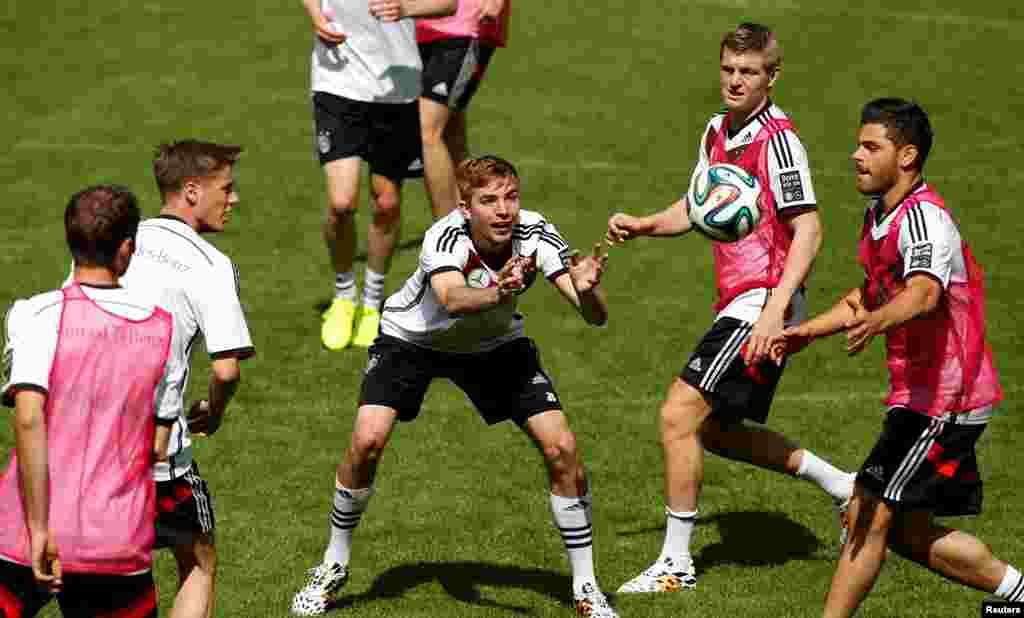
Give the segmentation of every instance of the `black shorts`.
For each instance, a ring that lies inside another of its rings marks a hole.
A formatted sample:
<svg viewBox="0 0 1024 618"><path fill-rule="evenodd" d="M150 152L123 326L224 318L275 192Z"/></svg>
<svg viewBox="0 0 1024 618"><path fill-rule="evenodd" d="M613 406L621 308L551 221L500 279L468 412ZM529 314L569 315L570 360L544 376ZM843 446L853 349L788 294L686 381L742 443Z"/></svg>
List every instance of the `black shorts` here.
<svg viewBox="0 0 1024 618"><path fill-rule="evenodd" d="M434 41L419 45L420 54L423 62L423 87L421 96L446 106L454 110L464 110L478 89L495 49L492 45L481 44L479 40L470 38L454 38Z"/></svg>
<svg viewBox="0 0 1024 618"><path fill-rule="evenodd" d="M767 359L752 368L745 363L741 353L749 337L752 324L734 318L724 317L716 321L699 343L680 375L683 380L706 395L711 403L713 412L726 422L734 422L746 418L762 423L766 421L774 394L784 368Z"/></svg>
<svg viewBox="0 0 1024 618"><path fill-rule="evenodd" d="M170 481L156 482L157 492L156 547L161 548L190 544L196 534L214 535L215 521L212 498L205 480L200 477L197 463L193 461L191 468L182 476Z"/></svg>
<svg viewBox="0 0 1024 618"><path fill-rule="evenodd" d="M422 155L420 128L417 102L403 103L382 103L355 101L324 92L313 92L313 101L317 151L321 165L349 157L359 157L368 163L372 173L397 182L416 174L409 169L422 168L415 163Z"/></svg>
<svg viewBox="0 0 1024 618"><path fill-rule="evenodd" d="M561 410L561 404L550 378L542 369L537 349L531 340L524 337L508 342L489 352L466 354L447 353L427 349L387 335L380 335L368 351L369 361L362 385L360 405L380 405L395 409L401 421L410 421L417 417L430 382L436 378L447 378L454 382L470 399L486 423L491 424L511 419L521 426L531 416L550 410Z"/></svg>
<svg viewBox="0 0 1024 618"><path fill-rule="evenodd" d="M63 590L55 596L65 618L155 618L157 614L157 592L151 571L135 575L63 574ZM36 585L31 568L0 559L0 618L32 618L53 599L53 595Z"/></svg>
<svg viewBox="0 0 1024 618"><path fill-rule="evenodd" d="M903 408L894 408L887 413L882 432L877 442L858 472L857 483L886 502L907 510L928 510L939 516L973 515L981 512L982 500L982 483L979 473L974 446L985 428L985 424L964 425L940 420Z"/></svg>

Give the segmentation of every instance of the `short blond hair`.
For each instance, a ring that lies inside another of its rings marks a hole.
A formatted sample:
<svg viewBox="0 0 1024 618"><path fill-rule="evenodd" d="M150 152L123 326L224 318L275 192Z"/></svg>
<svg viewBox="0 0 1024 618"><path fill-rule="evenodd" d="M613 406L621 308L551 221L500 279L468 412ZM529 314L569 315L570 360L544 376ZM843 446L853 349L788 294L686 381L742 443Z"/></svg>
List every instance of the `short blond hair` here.
<svg viewBox="0 0 1024 618"><path fill-rule="evenodd" d="M749 22L745 22L738 25L734 30L726 32L722 38L720 46L720 60L726 49L738 54L752 51L764 53L766 59L765 68L770 75L776 73L781 66L783 57L781 48L775 35L766 25Z"/></svg>
<svg viewBox="0 0 1024 618"><path fill-rule="evenodd" d="M486 155L465 160L457 168L456 175L459 192L463 200L469 202L474 190L484 186L490 181L496 178L519 178L517 170L512 163L500 157L492 155Z"/></svg>

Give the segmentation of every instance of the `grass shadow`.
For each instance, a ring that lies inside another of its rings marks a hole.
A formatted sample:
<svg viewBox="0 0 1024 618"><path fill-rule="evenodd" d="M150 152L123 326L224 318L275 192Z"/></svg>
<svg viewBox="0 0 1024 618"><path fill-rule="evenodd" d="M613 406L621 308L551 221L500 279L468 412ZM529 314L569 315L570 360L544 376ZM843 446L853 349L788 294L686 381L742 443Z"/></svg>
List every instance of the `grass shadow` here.
<svg viewBox="0 0 1024 618"><path fill-rule="evenodd" d="M759 511L722 512L703 520L705 525L717 525L721 536L721 541L704 547L694 558L699 571L706 571L720 565L765 566L777 566L793 560L804 560L813 558L822 545L810 529L790 519L784 513Z"/></svg>
<svg viewBox="0 0 1024 618"><path fill-rule="evenodd" d="M525 568L481 562L419 562L389 569L376 578L368 591L339 598L332 609L347 608L358 603L396 598L425 583L436 582L454 599L469 604L506 610L525 615L534 613L533 608L502 603L483 597L480 586L525 589L542 594L570 608L571 577L554 571Z"/></svg>

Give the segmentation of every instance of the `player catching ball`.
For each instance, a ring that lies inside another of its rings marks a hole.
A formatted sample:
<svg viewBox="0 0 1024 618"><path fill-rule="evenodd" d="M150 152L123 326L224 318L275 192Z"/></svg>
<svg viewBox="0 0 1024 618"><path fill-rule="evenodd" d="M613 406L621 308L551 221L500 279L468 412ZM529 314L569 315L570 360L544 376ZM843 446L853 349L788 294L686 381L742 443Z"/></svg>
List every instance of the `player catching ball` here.
<svg viewBox="0 0 1024 618"><path fill-rule="evenodd" d="M542 368L537 347L524 333L523 316L516 309L519 296L529 288L537 271L543 274L590 325L603 325L609 314L600 283L607 259L599 246L583 259L571 252L557 231L540 213L520 209L520 182L515 166L502 158L487 156L464 161L458 169L461 206L434 224L425 235L416 272L383 304L381 333L371 347L350 447L337 469L330 538L322 563L313 569L306 586L293 597L292 613L305 616L324 614L348 578L352 536L372 495L377 466L397 421L415 420L429 385L436 378L449 378L466 393L488 425L512 419L530 438L544 457L550 482L549 504L570 558L576 614L583 616L614 618L618 616L598 587L592 563L591 499L586 475L576 448L576 442L552 382Z"/></svg>
<svg viewBox="0 0 1024 618"><path fill-rule="evenodd" d="M745 22L722 37L719 70L721 93L727 112L711 117L700 143L695 177L711 164L728 163L756 176L761 186L760 221L751 234L734 243L714 242L715 276L719 294L714 323L671 385L661 409L661 437L665 461L666 531L661 553L654 563L620 588L620 592L666 592L696 587L696 575L690 547L704 471L704 450L814 482L841 507L852 493L852 477L773 431L744 421L765 422L783 368L767 359L771 338L782 334L783 326L803 319L804 284L821 244L821 229L806 153L787 115L768 98L781 70L782 51L774 34L765 26ZM692 230L685 198L647 218L618 213L609 219L608 240L617 244L638 236L677 236Z"/></svg>

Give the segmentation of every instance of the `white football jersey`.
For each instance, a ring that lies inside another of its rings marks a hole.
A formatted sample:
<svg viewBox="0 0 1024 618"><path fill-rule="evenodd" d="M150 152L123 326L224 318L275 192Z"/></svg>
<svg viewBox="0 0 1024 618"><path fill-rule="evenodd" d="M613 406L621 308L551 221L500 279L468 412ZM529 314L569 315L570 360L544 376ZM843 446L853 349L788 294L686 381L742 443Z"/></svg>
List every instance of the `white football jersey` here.
<svg viewBox="0 0 1024 618"><path fill-rule="evenodd" d="M414 18L404 18L394 22L384 22L370 15L368 0L321 0L321 9L333 26L348 37L341 45L329 45L316 36L312 53L311 88L313 92L325 92L356 101L390 103L407 103L415 100L421 93L422 64L416 39Z"/></svg>
<svg viewBox="0 0 1024 618"><path fill-rule="evenodd" d="M188 224L174 217L162 216L141 222L136 239L136 251L122 282L126 287L146 289L155 295L160 305L171 313L174 319L174 334L171 347L171 356L177 359L177 370L171 377L171 387L158 402L163 414L176 417L168 450L169 463L158 463L155 469L155 480L164 481L179 477L189 470L192 460L191 441L185 417L184 398L187 389L191 355L194 345L200 336L204 337L206 349L212 358L228 356L246 359L255 353L240 299L237 273L231 260L202 237Z"/></svg>
<svg viewBox="0 0 1024 618"><path fill-rule="evenodd" d="M49 392L50 388L50 375L58 341L63 303L62 290L54 290L15 302L8 311L5 321L2 375L0 379L4 405L14 406L12 386L29 387ZM103 310L130 320L143 320L152 315L155 305L153 296L149 291L123 287L101 287L81 284L82 291ZM172 389L171 376L181 372L180 360L168 354L164 376L158 385L154 397L159 402ZM176 412L154 405L157 419L172 421L176 419Z"/></svg>
<svg viewBox="0 0 1024 618"><path fill-rule="evenodd" d="M910 209L901 221L897 245L904 264L903 279L916 272L922 272L930 275L940 282L944 290L951 281L962 282L967 280L966 267L963 254L961 236L955 222L947 211L937 205L923 201ZM883 207L877 198L872 201L866 215L872 223L871 234L875 241L887 236L894 215L900 208L895 208L881 220L877 215ZM923 184L914 191L927 190L927 185Z"/></svg>
<svg viewBox="0 0 1024 618"><path fill-rule="evenodd" d="M409 277L401 289L386 300L382 310L381 333L424 347L445 352L468 353L488 351L524 335L523 316L516 311L516 302L504 303L483 312L459 316L451 315L437 298L430 283L431 276L439 272L454 271L463 273L470 287L485 288L496 282L496 272L484 263L471 240L468 221L459 208L435 223L426 233L416 271ZM552 281L567 270L563 260L569 248L552 224L547 223L540 213L522 210L513 231L514 255L536 256L537 271Z"/></svg>

